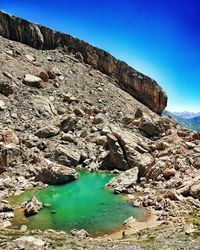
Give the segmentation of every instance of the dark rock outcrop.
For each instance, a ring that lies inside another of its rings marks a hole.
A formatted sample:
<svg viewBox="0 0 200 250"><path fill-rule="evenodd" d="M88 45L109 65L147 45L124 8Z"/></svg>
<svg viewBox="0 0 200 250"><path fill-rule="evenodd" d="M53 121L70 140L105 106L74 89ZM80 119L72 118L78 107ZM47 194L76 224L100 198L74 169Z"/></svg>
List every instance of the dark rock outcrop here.
<svg viewBox="0 0 200 250"><path fill-rule="evenodd" d="M59 129L53 126L49 125L50 126L43 127L36 131L35 135L39 137L40 138L49 138L55 136L59 133Z"/></svg>
<svg viewBox="0 0 200 250"><path fill-rule="evenodd" d="M117 139L114 135L110 135L108 134L107 138L108 142L109 152L109 162L116 168L120 170L126 170L130 168L130 166L129 166L123 150Z"/></svg>
<svg viewBox="0 0 200 250"><path fill-rule="evenodd" d="M22 153L21 149L14 144L2 145L0 143L0 174L6 170L12 163L16 163L22 160Z"/></svg>
<svg viewBox="0 0 200 250"><path fill-rule="evenodd" d="M3 212L9 212L13 211L13 209L7 202L3 201L1 201L0 204L0 213Z"/></svg>
<svg viewBox="0 0 200 250"><path fill-rule="evenodd" d="M102 167L104 167L104 163L106 167L106 168L122 170L123 171L137 167L139 171L139 177L140 177L144 176L145 170L149 166L152 164L153 160L152 156L148 153L148 148L144 145L141 144L138 134L138 137L127 131L126 132L121 130L120 128L115 126L111 126L111 134L107 134L107 141L109 153L106 157Z"/></svg>
<svg viewBox="0 0 200 250"><path fill-rule="evenodd" d="M55 160L59 163L65 166L74 167L75 167L79 164L81 155L80 154L80 153L76 147L71 147L73 146L64 145L66 146L60 146L56 148L55 153Z"/></svg>
<svg viewBox="0 0 200 250"><path fill-rule="evenodd" d="M0 80L0 94L2 94L6 96L8 96L14 93L15 91L15 86L12 82L4 81Z"/></svg>
<svg viewBox="0 0 200 250"><path fill-rule="evenodd" d="M79 176L77 172L74 169L66 167L53 163L44 168L42 168L36 176L35 180L38 181L42 181L42 182L47 184L54 185L64 184L77 179Z"/></svg>
<svg viewBox="0 0 200 250"><path fill-rule="evenodd" d="M24 207L24 213L26 217L28 217L33 215L38 214L39 210L43 207L43 204L37 200L38 199L34 196L24 204L21 205Z"/></svg>
<svg viewBox="0 0 200 250"><path fill-rule="evenodd" d="M44 50L57 48L59 46L65 47L68 52L75 54L80 54L83 61L88 64L106 74L116 80L119 86L135 98L155 112L161 114L167 104L167 95L155 81L132 68L124 62L118 60L105 51L97 48L79 39L64 33L58 32L43 26L35 24L20 18L8 14L0 10L0 33L3 37L23 43L35 48Z"/></svg>
<svg viewBox="0 0 200 250"><path fill-rule="evenodd" d="M160 136L160 134L164 131L163 127L159 123L159 121L153 120L153 121L149 118L144 116L144 117L141 118L140 121L138 128L142 131L149 137L156 137Z"/></svg>

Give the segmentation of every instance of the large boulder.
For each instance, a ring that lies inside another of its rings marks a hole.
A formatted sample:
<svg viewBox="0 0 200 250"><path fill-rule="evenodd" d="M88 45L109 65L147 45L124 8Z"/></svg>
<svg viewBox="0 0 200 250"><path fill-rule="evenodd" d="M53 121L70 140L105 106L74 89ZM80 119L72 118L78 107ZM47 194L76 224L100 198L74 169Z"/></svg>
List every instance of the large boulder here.
<svg viewBox="0 0 200 250"><path fill-rule="evenodd" d="M61 164L67 166L71 167L75 167L79 164L81 155L80 154L76 148L71 145L67 145L63 146L59 146L56 148L55 155L55 160Z"/></svg>
<svg viewBox="0 0 200 250"><path fill-rule="evenodd" d="M128 170L111 179L108 184L105 185L108 187L109 187L113 188L115 193L127 193L131 191L129 190L133 191L132 190L136 184L138 179L138 174L139 172L137 167L135 167L133 168Z"/></svg>
<svg viewBox="0 0 200 250"><path fill-rule="evenodd" d="M0 213L3 212L9 212L13 211L13 208L8 204L9 203L5 201L1 201L0 204Z"/></svg>
<svg viewBox="0 0 200 250"><path fill-rule="evenodd" d="M160 178L165 170L168 166L166 162L159 160L157 162L147 169L146 168L145 176L147 180L151 179L152 180L156 180Z"/></svg>
<svg viewBox="0 0 200 250"><path fill-rule="evenodd" d="M0 173L4 172L6 169L6 168L10 166L10 164L14 163L14 162L16 163L20 161L21 161L22 157L22 150L14 144L5 144L1 145L0 143Z"/></svg>
<svg viewBox="0 0 200 250"><path fill-rule="evenodd" d="M141 139L139 134L136 135L130 132L126 131L124 131L118 127L112 126L111 127L110 127L112 132L107 134L107 143L109 151L108 155L103 163L104 164L108 167L117 169L122 170L126 170L130 169L134 167L138 167L140 176L143 176L146 168L152 163L153 159L153 158L148 151L149 150L147 145L144 139L145 138Z"/></svg>
<svg viewBox="0 0 200 250"><path fill-rule="evenodd" d="M16 89L16 87L14 83L0 80L0 94L2 94L6 96L8 96L15 93Z"/></svg>
<svg viewBox="0 0 200 250"><path fill-rule="evenodd" d="M159 136L163 131L163 129L161 125L158 120L154 120L148 117L144 116L140 119L140 122L138 128L146 134L147 136L152 137Z"/></svg>
<svg viewBox="0 0 200 250"><path fill-rule="evenodd" d="M36 249L41 250L46 248L47 242L46 242L38 237L37 235L37 237L31 236L22 236L13 241L14 245L13 244L12 246L10 242L9 243L9 247L11 245L11 248L10 247L7 249L10 249L13 247L13 249L21 248L22 249L34 249L32 250ZM15 246L17 247L14 247ZM21 247L18 247L19 246Z"/></svg>
<svg viewBox="0 0 200 250"><path fill-rule="evenodd" d="M96 115L95 116L93 120L93 124L97 124L106 123L107 121L106 117L103 113L99 113Z"/></svg>
<svg viewBox="0 0 200 250"><path fill-rule="evenodd" d="M195 159L193 165L194 168L199 169L200 169L200 157L199 157Z"/></svg>
<svg viewBox="0 0 200 250"><path fill-rule="evenodd" d="M57 114L57 112L53 104L49 99L48 97L40 96L36 96L32 99L31 103L32 102L33 107L39 115L40 115L44 117L50 117Z"/></svg>
<svg viewBox="0 0 200 250"><path fill-rule="evenodd" d="M74 169L63 166L58 164L52 163L51 163L42 168L37 174L35 178L36 181L40 181L47 184L51 185L55 185L64 184L72 181L77 179L79 176L77 172Z"/></svg>
<svg viewBox="0 0 200 250"><path fill-rule="evenodd" d="M34 195L31 199L26 202L22 204L22 207L24 207L24 213L26 217L32 216L33 215L38 214L39 211L42 207L43 209L43 204L37 200L37 199Z"/></svg>
<svg viewBox="0 0 200 250"><path fill-rule="evenodd" d="M9 129L5 129L1 131L0 134L0 142L2 142L6 144L11 144L11 143L15 144L19 144L19 140L17 136L13 130Z"/></svg>
<svg viewBox="0 0 200 250"><path fill-rule="evenodd" d="M68 132L72 130L72 131L76 128L77 120L78 122L76 115L72 114L71 114L67 116L63 118L63 119L60 124L60 129L65 132Z"/></svg>
<svg viewBox="0 0 200 250"><path fill-rule="evenodd" d="M143 177L147 174L146 173L150 167L151 167L154 162L154 158L152 157L150 153L144 153L141 155L137 155L137 158L136 156L135 161L137 162L136 166L137 165L139 172L139 177Z"/></svg>
<svg viewBox="0 0 200 250"><path fill-rule="evenodd" d="M35 135L40 138L49 138L55 136L59 133L59 129L56 127L50 125L42 128L41 128L35 132Z"/></svg>
<svg viewBox="0 0 200 250"><path fill-rule="evenodd" d="M114 135L108 134L107 137L108 146L109 150L109 156L110 168L115 168L121 170L126 170L130 168L128 164L123 151L117 139Z"/></svg>
<svg viewBox="0 0 200 250"><path fill-rule="evenodd" d="M195 198L200 200L200 180L199 182L194 184L190 187L190 191L189 192L191 196Z"/></svg>
<svg viewBox="0 0 200 250"><path fill-rule="evenodd" d="M83 229L80 230L74 229L70 231L71 235L75 236L75 237L83 239L89 237L90 236L88 232Z"/></svg>
<svg viewBox="0 0 200 250"><path fill-rule="evenodd" d="M6 109L6 105L4 101L2 100L0 100L0 111L4 111Z"/></svg>
<svg viewBox="0 0 200 250"><path fill-rule="evenodd" d="M23 83L32 87L41 88L43 87L43 82L41 78L30 74L26 74L24 77Z"/></svg>

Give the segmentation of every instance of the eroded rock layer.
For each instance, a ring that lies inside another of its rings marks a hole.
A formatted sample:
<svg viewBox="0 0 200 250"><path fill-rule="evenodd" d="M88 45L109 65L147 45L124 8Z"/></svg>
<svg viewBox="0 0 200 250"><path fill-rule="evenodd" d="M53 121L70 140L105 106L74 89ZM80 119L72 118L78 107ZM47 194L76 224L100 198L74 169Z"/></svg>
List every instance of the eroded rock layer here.
<svg viewBox="0 0 200 250"><path fill-rule="evenodd" d="M115 79L120 87L155 112L161 114L167 104L167 95L155 81L132 68L124 62L118 60L107 52L91 45L81 40L70 35L55 31L46 27L36 24L0 11L0 34L6 38L21 42L37 49L41 49L45 50L50 49L54 49L60 46L64 47L69 52L76 54L77 58L81 59L86 63Z"/></svg>

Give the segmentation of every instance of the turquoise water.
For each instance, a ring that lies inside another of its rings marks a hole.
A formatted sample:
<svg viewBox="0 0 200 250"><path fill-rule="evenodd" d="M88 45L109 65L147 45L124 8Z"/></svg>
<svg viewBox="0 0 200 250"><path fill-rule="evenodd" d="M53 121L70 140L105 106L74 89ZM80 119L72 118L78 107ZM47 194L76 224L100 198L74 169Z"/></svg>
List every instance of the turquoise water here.
<svg viewBox="0 0 200 250"><path fill-rule="evenodd" d="M22 218L22 212L17 215L13 221L14 225L18 227L25 224L31 229L52 229L69 231L73 229L84 229L93 235L112 231L118 227L129 217L142 215L143 211L138 208L133 208L131 204L124 200L122 196L113 194L111 190L104 188L104 185L114 176L108 173L90 172L80 172L80 178L77 180L64 185L56 186L48 186L47 188L39 190L30 190L17 197L11 198L12 202L19 204L27 200L35 195L39 201L49 204L50 206L40 210L39 214L28 218Z"/></svg>

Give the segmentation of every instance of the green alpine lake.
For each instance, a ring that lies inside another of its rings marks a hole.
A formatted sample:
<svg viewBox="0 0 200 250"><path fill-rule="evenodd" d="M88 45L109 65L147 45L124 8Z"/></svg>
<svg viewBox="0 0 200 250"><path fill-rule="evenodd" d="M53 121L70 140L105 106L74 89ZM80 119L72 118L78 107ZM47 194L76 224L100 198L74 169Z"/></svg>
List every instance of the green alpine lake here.
<svg viewBox="0 0 200 250"><path fill-rule="evenodd" d="M40 201L48 206L40 210L39 214L26 218L23 216L22 212L15 216L13 222L13 226L18 228L22 225L27 225L29 229L39 229L43 230L47 229L64 230L68 232L73 229L84 229L93 235L111 232L111 231L115 230L123 224L124 220L131 216L137 217L142 215L144 211L140 208L134 208L131 204L126 201L122 195L116 195L110 190L105 188L104 186L114 175L107 172L93 172L79 171L80 177L75 181L63 185L53 186L49 186L43 189L35 189L29 190L18 196L12 196L10 199L11 203L20 204L29 199L34 195Z"/></svg>

